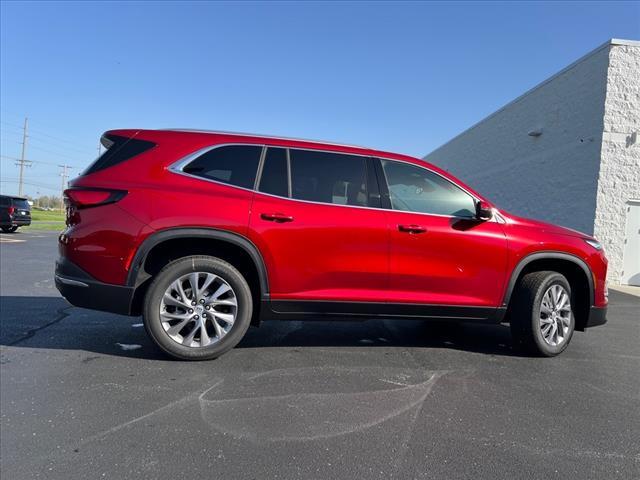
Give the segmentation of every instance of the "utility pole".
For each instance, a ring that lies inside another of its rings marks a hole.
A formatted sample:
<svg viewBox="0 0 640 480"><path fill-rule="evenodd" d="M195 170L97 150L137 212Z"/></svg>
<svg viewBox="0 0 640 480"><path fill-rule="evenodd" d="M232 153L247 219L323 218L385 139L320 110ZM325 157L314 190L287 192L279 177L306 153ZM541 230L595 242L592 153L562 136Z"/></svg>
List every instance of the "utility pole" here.
<svg viewBox="0 0 640 480"><path fill-rule="evenodd" d="M63 169L61 173L60 174L62 179L61 186L60 210L62 212L64 208L64 204L63 200L64 196L64 191L66 187L66 185L67 179L69 175L68 173L68 169L72 168L71 166L64 164L66 165L59 165L59 167Z"/></svg>
<svg viewBox="0 0 640 480"><path fill-rule="evenodd" d="M30 166L32 163L25 159L27 142L28 136L27 132L28 126L28 119L29 118L25 117L23 131L23 136L21 157L16 163L19 167L19 184L18 195L22 197L23 191L23 182L24 166Z"/></svg>
<svg viewBox="0 0 640 480"><path fill-rule="evenodd" d="M102 146L100 139L98 142L97 153L98 151L98 156L99 158L101 154L101 150Z"/></svg>

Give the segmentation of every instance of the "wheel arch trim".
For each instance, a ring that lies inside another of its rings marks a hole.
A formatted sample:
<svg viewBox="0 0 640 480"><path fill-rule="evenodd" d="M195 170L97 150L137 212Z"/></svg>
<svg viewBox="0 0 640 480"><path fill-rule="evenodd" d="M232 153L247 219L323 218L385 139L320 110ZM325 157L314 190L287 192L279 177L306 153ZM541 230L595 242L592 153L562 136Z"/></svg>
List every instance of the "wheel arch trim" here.
<svg viewBox="0 0 640 480"><path fill-rule="evenodd" d="M267 271L263 258L257 247L247 238L237 233L219 229L198 227L177 227L158 231L148 236L141 244L138 248L133 258L127 277L127 286L135 287L141 268L152 249L165 241L183 238L207 238L227 242L241 248L249 255L257 270L262 299L269 299L269 287Z"/></svg>
<svg viewBox="0 0 640 480"><path fill-rule="evenodd" d="M503 299L503 306L508 306L517 281L524 268L533 262L540 260L561 260L568 261L580 267L587 278L589 290L589 306L594 306L594 290L593 275L591 270L587 263L579 257L575 255L563 252L553 251L542 251L531 253L520 260L512 272Z"/></svg>

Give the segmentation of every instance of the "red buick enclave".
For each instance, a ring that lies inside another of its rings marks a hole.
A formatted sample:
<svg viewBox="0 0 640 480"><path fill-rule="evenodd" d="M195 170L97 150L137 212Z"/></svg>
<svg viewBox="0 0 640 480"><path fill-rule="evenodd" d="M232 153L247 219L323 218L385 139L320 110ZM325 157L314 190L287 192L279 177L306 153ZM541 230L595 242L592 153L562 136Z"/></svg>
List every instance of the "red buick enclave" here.
<svg viewBox="0 0 640 480"><path fill-rule="evenodd" d="M606 275L607 261L599 242L587 234L508 214L444 171L417 158L341 144L232 133L178 130L113 130L102 137L106 151L66 190L67 228L59 237L60 256L56 265L55 282L62 295L77 306L143 317L147 332L162 350L180 359L213 359L238 344L249 326L268 318L428 318L510 324L515 345L535 355L554 356L566 349L574 331L605 323L607 302Z"/></svg>

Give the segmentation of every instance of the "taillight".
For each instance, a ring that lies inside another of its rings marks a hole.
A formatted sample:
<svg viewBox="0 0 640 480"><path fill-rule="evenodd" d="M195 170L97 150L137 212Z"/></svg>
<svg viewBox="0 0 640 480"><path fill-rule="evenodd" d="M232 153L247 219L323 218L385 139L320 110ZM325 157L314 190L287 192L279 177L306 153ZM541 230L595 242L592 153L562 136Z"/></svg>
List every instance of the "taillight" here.
<svg viewBox="0 0 640 480"><path fill-rule="evenodd" d="M73 207L79 209L94 207L116 202L122 199L127 193L127 191L96 188L83 188L73 188L65 190L64 195L67 207Z"/></svg>
<svg viewBox="0 0 640 480"><path fill-rule="evenodd" d="M15 207L11 206L9 207L8 208L8 213L9 215L13 215L15 211Z"/></svg>

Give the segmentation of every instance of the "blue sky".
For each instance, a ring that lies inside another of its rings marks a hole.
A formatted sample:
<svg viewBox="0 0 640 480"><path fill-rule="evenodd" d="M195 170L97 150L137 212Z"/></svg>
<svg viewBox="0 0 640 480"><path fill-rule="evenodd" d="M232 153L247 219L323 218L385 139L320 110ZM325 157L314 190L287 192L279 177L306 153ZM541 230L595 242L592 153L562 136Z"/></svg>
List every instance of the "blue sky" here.
<svg viewBox="0 0 640 480"><path fill-rule="evenodd" d="M158 128L185 127L242 131L334 140L422 156L610 38L640 39L640 4L611 2L487 3L444 3L360 2L348 3L64 2L1 2L0 128L2 192L17 193L18 168L7 157L20 156L20 125L27 114L32 128L27 157L40 162L26 170L26 193L54 194L60 182L58 163L74 165L73 175L95 158L99 134L108 129L122 127Z"/></svg>

